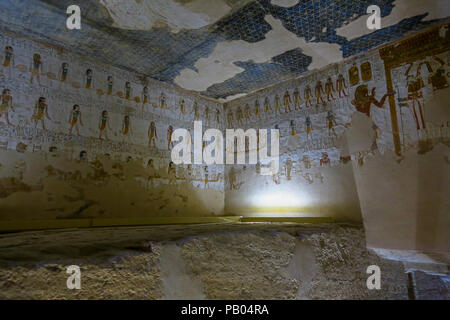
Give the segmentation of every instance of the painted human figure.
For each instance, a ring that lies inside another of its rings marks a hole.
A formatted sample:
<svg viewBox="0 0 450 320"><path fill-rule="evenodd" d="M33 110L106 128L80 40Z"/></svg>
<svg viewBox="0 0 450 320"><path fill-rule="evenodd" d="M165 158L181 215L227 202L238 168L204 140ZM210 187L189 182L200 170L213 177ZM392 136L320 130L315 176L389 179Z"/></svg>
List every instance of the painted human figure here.
<svg viewBox="0 0 450 320"><path fill-rule="evenodd" d="M256 100L255 101L255 119L256 117L259 121L260 117L260 104L258 99Z"/></svg>
<svg viewBox="0 0 450 320"><path fill-rule="evenodd" d="M339 98L340 98L348 96L348 95L346 92L347 87L345 79L343 75L341 74L339 74L336 81L336 86L339 94Z"/></svg>
<svg viewBox="0 0 450 320"><path fill-rule="evenodd" d="M99 123L99 139L102 139L103 135L105 135L105 137L108 141L107 129L111 131L111 129L109 123L109 118L108 113L105 109L101 114L100 116Z"/></svg>
<svg viewBox="0 0 450 320"><path fill-rule="evenodd" d="M125 99L128 100L130 99L132 92L131 83L127 81L125 84L124 90L125 94Z"/></svg>
<svg viewBox="0 0 450 320"><path fill-rule="evenodd" d="M175 165L171 160L168 167L168 182L171 186L172 185L176 184L176 167Z"/></svg>
<svg viewBox="0 0 450 320"><path fill-rule="evenodd" d="M94 88L93 77L93 71L90 69L89 68L86 72L85 87L87 89Z"/></svg>
<svg viewBox="0 0 450 320"><path fill-rule="evenodd" d="M130 134L132 134L132 129L131 120L129 116L130 115L125 115L122 124L122 133L124 137L124 139L130 137Z"/></svg>
<svg viewBox="0 0 450 320"><path fill-rule="evenodd" d="M380 101L376 100L375 95L375 88L373 88L370 96L369 94L368 85L361 85L356 88L355 94L355 99L351 102L356 108L356 110L367 115L370 119L371 113L371 105L373 104L379 108L383 108L384 103L387 97L396 93L394 92L389 92L384 95ZM375 135L374 140L372 145L372 149L376 149L377 146L376 141L378 137L378 128L376 124L372 120L372 127L375 131Z"/></svg>
<svg viewBox="0 0 450 320"><path fill-rule="evenodd" d="M46 130L45 126L44 117L51 121L51 119L48 113L48 106L46 103L46 98L41 96L35 106L33 117L33 119L35 122L35 129L37 126L38 122L41 122L42 130Z"/></svg>
<svg viewBox="0 0 450 320"><path fill-rule="evenodd" d="M247 103L245 106L244 112L244 116L247 123L249 123L250 122L251 112L249 104Z"/></svg>
<svg viewBox="0 0 450 320"><path fill-rule="evenodd" d="M312 98L312 91L310 85L306 85L304 92L305 103L305 107L312 107L311 96Z"/></svg>
<svg viewBox="0 0 450 320"><path fill-rule="evenodd" d="M336 137L336 133L334 127L336 124L335 116L333 112L331 110L327 112L327 116L326 118L328 126L328 133L330 137L331 135L331 131Z"/></svg>
<svg viewBox="0 0 450 320"><path fill-rule="evenodd" d="M316 84L315 88L316 104L320 104L319 103L320 100L323 104L324 102L322 95L323 93L324 95L323 85L322 87L322 82L319 80Z"/></svg>
<svg viewBox="0 0 450 320"><path fill-rule="evenodd" d="M9 76L11 79L11 68L15 66L14 51L13 47L9 46L6 46L4 52L3 62L2 64L3 68L7 68L8 70Z"/></svg>
<svg viewBox="0 0 450 320"><path fill-rule="evenodd" d="M273 112L272 111L271 104L270 106L270 101L268 97L265 97L264 102L264 108L266 116L266 118L268 117L269 113Z"/></svg>
<svg viewBox="0 0 450 320"><path fill-rule="evenodd" d="M61 66L60 71L59 78L60 82L64 82L63 83L67 81L67 79L69 67L68 63L64 62L63 62Z"/></svg>
<svg viewBox="0 0 450 320"><path fill-rule="evenodd" d="M302 159L302 161L304 165L305 169L309 169L311 168L311 164L310 157L308 155L304 155Z"/></svg>
<svg viewBox="0 0 450 320"><path fill-rule="evenodd" d="M209 178L208 167L206 166L204 166L204 188L206 188L208 184L209 180L207 179Z"/></svg>
<svg viewBox="0 0 450 320"><path fill-rule="evenodd" d="M82 118L80 109L79 105L75 104L72 109L69 120L70 125L69 134L73 134L72 133L74 126L78 136L80 135L79 130L79 125L83 126Z"/></svg>
<svg viewBox="0 0 450 320"><path fill-rule="evenodd" d="M13 98L12 98L10 89L6 88L2 91L1 99L0 112L0 120L4 114L6 121L7 125L12 125L9 120L8 114L10 108L12 112L13 110L14 112L13 105Z"/></svg>
<svg viewBox="0 0 450 320"><path fill-rule="evenodd" d="M207 106L205 106L204 113L204 117L206 121L206 125L209 126L210 116L209 107Z"/></svg>
<svg viewBox="0 0 450 320"><path fill-rule="evenodd" d="M43 65L40 54L34 54L33 57L30 68L31 72L30 84L31 83L33 83L33 80L35 76L36 76L39 86L40 84L40 75L42 72Z"/></svg>
<svg viewBox="0 0 450 320"><path fill-rule="evenodd" d="M306 130L307 138L308 139L310 134L312 130L312 124L311 119L309 115L307 115L305 119Z"/></svg>
<svg viewBox="0 0 450 320"><path fill-rule="evenodd" d="M291 136L295 136L295 122L294 120L290 120L290 124Z"/></svg>
<svg viewBox="0 0 450 320"><path fill-rule="evenodd" d="M216 110L216 114L215 116L217 125L220 125L221 120L221 116L220 111L219 109Z"/></svg>
<svg viewBox="0 0 450 320"><path fill-rule="evenodd" d="M173 148L174 144L172 140L172 135L174 131L174 129L172 125L169 125L167 131L168 150L170 151Z"/></svg>
<svg viewBox="0 0 450 320"><path fill-rule="evenodd" d="M331 163L327 152L322 152L322 158L320 160L320 166L329 166L330 164Z"/></svg>
<svg viewBox="0 0 450 320"><path fill-rule="evenodd" d="M107 79L107 95L112 95L113 89L114 81L112 76L108 76Z"/></svg>
<svg viewBox="0 0 450 320"><path fill-rule="evenodd" d="M387 97L391 95L395 94L395 92L389 92L383 96L380 101L376 100L375 95L375 88L373 88L370 96L369 94L368 85L361 85L356 88L355 94L355 99L351 102L356 108L356 110L367 115L369 118L370 116L371 105L373 104L379 108L383 108L384 103Z"/></svg>
<svg viewBox="0 0 450 320"><path fill-rule="evenodd" d="M146 105L148 104L149 100L149 90L147 86L144 86L141 93L142 107L142 112L144 113Z"/></svg>
<svg viewBox="0 0 450 320"><path fill-rule="evenodd" d="M242 121L243 115L241 106L238 106L236 113L236 117L238 125L242 125Z"/></svg>
<svg viewBox="0 0 450 320"><path fill-rule="evenodd" d="M199 119L199 108L197 102L194 102L193 107L194 119L195 121Z"/></svg>
<svg viewBox="0 0 450 320"><path fill-rule="evenodd" d="M156 169L154 165L154 163L153 159L149 159L147 165L148 176L147 183L147 188L149 187L153 188L154 186L154 179L158 177Z"/></svg>
<svg viewBox="0 0 450 320"><path fill-rule="evenodd" d="M166 97L164 93L162 92L160 96L160 107L161 109L165 109L166 107Z"/></svg>
<svg viewBox="0 0 450 320"><path fill-rule="evenodd" d="M294 90L293 94L294 98L294 109L296 110L300 110L301 108L301 99L299 89L296 87Z"/></svg>
<svg viewBox="0 0 450 320"><path fill-rule="evenodd" d="M285 163L285 173L287 180L291 180L291 175L293 164L292 160L289 158L288 158Z"/></svg>
<svg viewBox="0 0 450 320"><path fill-rule="evenodd" d="M233 119L233 114L231 109L229 109L227 115L227 122L229 127L233 126L232 125Z"/></svg>
<svg viewBox="0 0 450 320"><path fill-rule="evenodd" d="M185 111L186 111L185 106L185 100L182 98L179 99L179 103L180 117L178 118L183 119L184 119Z"/></svg>
<svg viewBox="0 0 450 320"><path fill-rule="evenodd" d="M153 147L152 146L156 148L156 141L158 137L155 123L156 122L152 121L149 126L148 130L149 146L149 147Z"/></svg>
<svg viewBox="0 0 450 320"><path fill-rule="evenodd" d="M335 91L332 79L331 77L328 77L327 82L325 84L325 91L327 95L327 100L331 102L330 97L334 100L335 100L335 98L333 94Z"/></svg>
<svg viewBox="0 0 450 320"><path fill-rule="evenodd" d="M285 113L290 112L292 111L290 106L291 102L291 98L288 90L286 90L286 91L283 98L284 106L284 111Z"/></svg>
<svg viewBox="0 0 450 320"><path fill-rule="evenodd" d="M228 173L228 182L230 190L233 190L237 188L235 184L236 184L236 173L234 167L231 167Z"/></svg>
<svg viewBox="0 0 450 320"><path fill-rule="evenodd" d="M280 111L280 99L277 93L274 98L275 114L278 114L282 113Z"/></svg>

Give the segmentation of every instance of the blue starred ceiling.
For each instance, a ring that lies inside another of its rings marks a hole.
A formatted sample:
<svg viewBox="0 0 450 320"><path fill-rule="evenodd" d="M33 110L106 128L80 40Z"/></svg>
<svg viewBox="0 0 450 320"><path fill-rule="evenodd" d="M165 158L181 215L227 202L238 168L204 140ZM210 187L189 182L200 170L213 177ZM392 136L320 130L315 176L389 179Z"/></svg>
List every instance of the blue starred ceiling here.
<svg viewBox="0 0 450 320"><path fill-rule="evenodd" d="M0 5L0 28L27 35L128 70L138 72L159 80L217 99L254 91L302 74L310 70L360 53L447 18L450 14L450 0L429 0L425 6L421 0L220 0L1 0ZM363 31L358 21L363 21L368 5L379 5L385 27L374 32ZM79 5L82 12L82 30L68 31L65 23L67 6L74 4ZM317 52L318 47L330 53L326 60Z"/></svg>

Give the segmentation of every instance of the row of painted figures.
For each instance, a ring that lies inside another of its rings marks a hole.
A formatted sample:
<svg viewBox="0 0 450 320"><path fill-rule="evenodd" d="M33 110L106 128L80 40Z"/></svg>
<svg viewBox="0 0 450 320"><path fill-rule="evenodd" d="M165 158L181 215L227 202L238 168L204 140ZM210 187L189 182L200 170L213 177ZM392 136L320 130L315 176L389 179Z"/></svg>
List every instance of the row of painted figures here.
<svg viewBox="0 0 450 320"><path fill-rule="evenodd" d="M126 81L124 87L124 92L118 91L116 95L127 100L134 100L137 104L142 103L142 112L144 112L147 104L150 104L150 95L148 86L144 86L139 96L133 97L133 89L130 81ZM42 74L43 63L40 54L34 54L29 69L31 73L30 81L32 84L35 77L40 86L40 77ZM4 68L9 70L9 74L11 78L11 68L15 66L14 55L14 49L10 46L6 46L2 66ZM62 83L66 83L68 80L69 68L69 63L63 62L60 67L59 74L57 79ZM84 89L95 89L93 73L92 69L87 69L84 79ZM159 107L163 110L168 108L167 98L164 92L159 95L158 104L152 103L153 107ZM180 119L184 119L187 113L187 107L184 99L180 98L178 103L179 107ZM114 80L113 76L108 76L107 81L106 94L110 96L114 95L113 91L114 87ZM192 113L194 120L200 120L200 108L197 102L195 100L192 106ZM203 109L203 118L209 123L210 118L212 113L207 105ZM221 121L220 110L216 109L215 112L215 120L218 125ZM103 95L103 92L99 87L96 94ZM54 78L48 72L47 77Z"/></svg>

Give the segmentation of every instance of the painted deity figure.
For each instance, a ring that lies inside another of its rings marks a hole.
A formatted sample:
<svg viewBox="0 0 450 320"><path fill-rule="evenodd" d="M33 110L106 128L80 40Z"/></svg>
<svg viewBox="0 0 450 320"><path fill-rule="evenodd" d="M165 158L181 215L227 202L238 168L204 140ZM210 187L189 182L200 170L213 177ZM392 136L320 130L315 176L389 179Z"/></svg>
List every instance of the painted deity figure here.
<svg viewBox="0 0 450 320"><path fill-rule="evenodd" d="M9 73L9 77L11 78L11 68L15 66L14 51L13 47L9 46L6 46L4 52L3 62L2 64L3 68L7 68Z"/></svg>
<svg viewBox="0 0 450 320"><path fill-rule="evenodd" d="M83 126L83 125L80 108L79 105L75 104L73 107L71 113L70 111L70 116L69 121L70 125L69 134L73 134L72 133L74 126L77 133L78 137L80 135L79 130L79 125Z"/></svg>
<svg viewBox="0 0 450 320"><path fill-rule="evenodd" d="M238 106L236 113L236 117L238 125L242 125L242 119L243 117L242 110L241 106Z"/></svg>
<svg viewBox="0 0 450 320"><path fill-rule="evenodd" d="M309 169L311 168L311 164L310 157L308 155L304 155L302 159L302 161L304 165L305 169Z"/></svg>
<svg viewBox="0 0 450 320"><path fill-rule="evenodd" d="M307 115L305 119L306 130L307 138L307 140L312 130L312 124L311 119L309 115Z"/></svg>
<svg viewBox="0 0 450 320"><path fill-rule="evenodd" d="M265 97L264 102L264 108L266 116L267 118L268 116L268 114L272 112L272 110L269 99L268 97Z"/></svg>
<svg viewBox="0 0 450 320"><path fill-rule="evenodd" d="M86 72L85 87L87 89L94 88L93 77L93 71L90 69L89 68Z"/></svg>
<svg viewBox="0 0 450 320"><path fill-rule="evenodd" d="M311 96L312 98L312 91L310 85L306 85L304 92L305 103L305 107L308 108L308 107L312 107Z"/></svg>
<svg viewBox="0 0 450 320"><path fill-rule="evenodd" d="M168 150L170 151L173 148L174 144L172 140L172 135L174 131L174 129L172 125L169 125L167 131Z"/></svg>
<svg viewBox="0 0 450 320"><path fill-rule="evenodd" d="M107 111L105 110L101 113L99 121L99 139L102 139L103 135L105 135L105 137L108 141L107 128L110 132L111 130L109 123L109 116Z"/></svg>
<svg viewBox="0 0 450 320"><path fill-rule="evenodd" d="M180 119L184 118L185 112L186 111L185 106L185 100L182 98L180 98L179 101L180 118Z"/></svg>
<svg viewBox="0 0 450 320"><path fill-rule="evenodd" d="M236 182L236 173L234 167L231 167L228 173L228 179L229 189L232 190L237 189Z"/></svg>
<svg viewBox="0 0 450 320"><path fill-rule="evenodd" d="M315 88L316 104L318 105L320 100L323 104L324 102L322 95L323 93L324 95L323 85L322 87L322 82L319 80L316 84Z"/></svg>
<svg viewBox="0 0 450 320"><path fill-rule="evenodd" d="M130 99L132 92L131 83L127 81L125 84L124 90L125 94L125 99L128 100Z"/></svg>
<svg viewBox="0 0 450 320"><path fill-rule="evenodd" d="M154 161L153 159L149 159L147 165L148 176L147 183L147 187L149 187L153 188L154 186L154 179L159 177L158 176L156 169L154 165Z"/></svg>
<svg viewBox="0 0 450 320"><path fill-rule="evenodd" d="M38 122L40 122L43 130L46 130L45 126L44 117L51 121L51 119L48 113L48 106L46 103L46 98L44 97L40 97L37 102L34 109L33 119L35 122L35 129L37 126Z"/></svg>
<svg viewBox="0 0 450 320"><path fill-rule="evenodd" d="M416 79L414 76L410 75L407 76L408 92L408 100L413 101L411 106L416 124L417 131L421 129L421 124L423 129L426 129L426 124L424 120L423 111L423 106L421 100L423 97L422 92L422 88L425 86L423 80L420 76L420 70L418 70L418 76ZM421 121L419 121L418 113L419 115Z"/></svg>
<svg viewBox="0 0 450 320"><path fill-rule="evenodd" d="M233 126L232 125L233 119L233 114L231 110L232 109L230 109L227 114L227 122L229 127Z"/></svg>
<svg viewBox="0 0 450 320"><path fill-rule="evenodd" d="M68 71L69 71L69 67L68 63L64 62L63 62L60 69L60 73L59 76L60 82L65 82L67 81Z"/></svg>
<svg viewBox="0 0 450 320"><path fill-rule="evenodd" d="M294 120L290 120L290 124L291 134L293 136L295 136L295 122Z"/></svg>
<svg viewBox="0 0 450 320"><path fill-rule="evenodd" d="M256 100L255 101L255 116L259 121L260 117L260 104L258 99Z"/></svg>
<svg viewBox="0 0 450 320"><path fill-rule="evenodd" d="M112 95L113 89L114 81L112 76L108 76L107 79L107 95Z"/></svg>
<svg viewBox="0 0 450 320"><path fill-rule="evenodd" d="M8 114L10 108L12 112L13 110L14 112L13 105L13 98L12 98L10 89L6 88L2 91L1 99L0 112L0 119L4 116L5 116L6 122L8 125L12 125L9 120Z"/></svg>
<svg viewBox="0 0 450 320"><path fill-rule="evenodd" d="M216 111L216 117L215 115L216 119L216 123L219 125L221 120L220 117L221 117L220 112L220 111L218 108Z"/></svg>
<svg viewBox="0 0 450 320"><path fill-rule="evenodd" d="M156 141L158 137L155 123L156 122L152 121L149 126L148 130L149 146L149 147L153 147L152 146L156 148Z"/></svg>
<svg viewBox="0 0 450 320"><path fill-rule="evenodd" d="M322 158L320 160L320 166L330 166L331 160L330 162L329 156L327 152L322 152Z"/></svg>
<svg viewBox="0 0 450 320"><path fill-rule="evenodd" d="M338 91L339 97L340 98L348 96L348 95L346 92L347 87L345 79L343 75L341 74L339 74L336 81L336 86Z"/></svg>
<svg viewBox="0 0 450 320"><path fill-rule="evenodd" d="M132 129L131 120L129 116L130 115L125 115L122 124L122 133L124 137L124 139L130 136L131 135L128 135L132 133Z"/></svg>
<svg viewBox="0 0 450 320"><path fill-rule="evenodd" d="M197 102L194 102L193 106L194 120L195 121L199 119L199 108Z"/></svg>
<svg viewBox="0 0 450 320"><path fill-rule="evenodd" d="M160 107L161 109L165 109L166 105L166 97L164 93L162 92L160 96Z"/></svg>
<svg viewBox="0 0 450 320"><path fill-rule="evenodd" d="M284 112L287 113L292 111L290 106L291 102L291 98L288 90L287 89L283 97L284 108Z"/></svg>
<svg viewBox="0 0 450 320"><path fill-rule="evenodd" d="M210 115L209 108L208 106L205 106L204 113L204 117L206 121L206 125L209 126Z"/></svg>
<svg viewBox="0 0 450 320"><path fill-rule="evenodd" d="M208 167L206 166L204 166L204 188L206 188L208 184L209 180L208 181L209 176Z"/></svg>
<svg viewBox="0 0 450 320"><path fill-rule="evenodd" d="M335 100L335 98L333 94L335 91L332 79L331 77L328 77L327 82L325 84L325 91L327 95L327 100L331 102L330 97L334 100Z"/></svg>
<svg viewBox="0 0 450 320"><path fill-rule="evenodd" d="M244 116L247 123L251 122L250 121L251 112L249 104L248 103L245 105L244 112Z"/></svg>
<svg viewBox="0 0 450 320"><path fill-rule="evenodd" d="M293 94L294 98L294 109L296 110L300 110L301 108L301 101L299 89L296 87L294 90Z"/></svg>
<svg viewBox="0 0 450 320"><path fill-rule="evenodd" d="M144 112L145 106L148 104L149 100L149 90L147 86L144 86L141 93L142 107L142 112Z"/></svg>
<svg viewBox="0 0 450 320"><path fill-rule="evenodd" d="M40 54L37 54L37 53L33 55L33 57L30 68L31 72L31 73L30 83L34 83L33 82L34 77L36 77L39 85L40 85L40 75L42 72L43 65Z"/></svg>
<svg viewBox="0 0 450 320"><path fill-rule="evenodd" d="M275 114L278 114L282 113L280 111L280 99L277 93L274 98Z"/></svg>
<svg viewBox="0 0 450 320"><path fill-rule="evenodd" d="M335 116L333 112L331 110L327 112L327 116L326 118L328 126L328 133L330 137L331 135L331 131L336 137L336 133L334 127L336 124Z"/></svg>
<svg viewBox="0 0 450 320"><path fill-rule="evenodd" d="M176 167L175 165L171 160L168 167L168 182L171 186L172 185L176 184Z"/></svg>
<svg viewBox="0 0 450 320"><path fill-rule="evenodd" d="M291 180L291 175L293 164L292 160L289 158L288 158L285 163L285 173L287 180Z"/></svg>

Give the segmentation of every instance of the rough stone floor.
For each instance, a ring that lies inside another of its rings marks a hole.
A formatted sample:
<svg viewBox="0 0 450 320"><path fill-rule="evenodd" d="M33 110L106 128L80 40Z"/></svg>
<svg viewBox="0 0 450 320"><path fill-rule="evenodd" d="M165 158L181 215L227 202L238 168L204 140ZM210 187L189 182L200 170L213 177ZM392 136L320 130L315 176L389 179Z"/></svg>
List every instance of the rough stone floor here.
<svg viewBox="0 0 450 320"><path fill-rule="evenodd" d="M412 296L408 290L410 281L402 263L383 259L367 250L362 225L326 224L228 223L220 224L186 225L77 229L13 233L0 235L0 299L237 299L408 299ZM69 290L66 285L67 277L66 268L70 265L78 265L81 270L81 290ZM365 271L369 265L378 265L381 270L381 290L368 290L366 284L368 275ZM448 298L448 285L443 285L439 279L442 291L436 296Z"/></svg>

